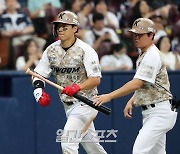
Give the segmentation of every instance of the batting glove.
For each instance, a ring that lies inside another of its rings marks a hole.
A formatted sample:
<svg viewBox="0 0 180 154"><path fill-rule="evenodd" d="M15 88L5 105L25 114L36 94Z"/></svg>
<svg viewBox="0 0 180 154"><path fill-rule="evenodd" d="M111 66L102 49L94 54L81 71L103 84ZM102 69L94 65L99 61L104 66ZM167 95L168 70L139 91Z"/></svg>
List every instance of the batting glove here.
<svg viewBox="0 0 180 154"><path fill-rule="evenodd" d="M36 100L36 102L37 102L42 106L44 107L49 105L50 103L50 99L49 95L45 92L44 91L42 88L38 88L34 90L34 93L33 93Z"/></svg>
<svg viewBox="0 0 180 154"><path fill-rule="evenodd" d="M69 95L67 96L72 96L80 91L80 86L78 84L74 84L71 86L67 86L63 89L61 93L64 94Z"/></svg>

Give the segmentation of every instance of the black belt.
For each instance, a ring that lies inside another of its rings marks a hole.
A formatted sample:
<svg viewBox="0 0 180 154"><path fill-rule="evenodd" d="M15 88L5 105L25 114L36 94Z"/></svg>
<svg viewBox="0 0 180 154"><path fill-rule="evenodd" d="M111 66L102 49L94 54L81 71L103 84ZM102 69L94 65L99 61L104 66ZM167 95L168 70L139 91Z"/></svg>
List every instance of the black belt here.
<svg viewBox="0 0 180 154"><path fill-rule="evenodd" d="M150 106L152 108L156 107L155 106L155 104L149 104L151 105L145 105L141 106L142 110L144 111L148 109L148 106Z"/></svg>
<svg viewBox="0 0 180 154"><path fill-rule="evenodd" d="M155 106L155 104L149 104L151 105L145 105L141 106L143 111L148 109L148 106L150 106L152 108L156 107ZM169 102L172 106L172 100L169 100Z"/></svg>
<svg viewBox="0 0 180 154"><path fill-rule="evenodd" d="M72 102L66 102L64 101L62 102L69 106L75 104Z"/></svg>
<svg viewBox="0 0 180 154"><path fill-rule="evenodd" d="M169 100L169 101L172 106L172 100L173 99Z"/></svg>
<svg viewBox="0 0 180 154"><path fill-rule="evenodd" d="M172 98L170 101L169 99L169 101L171 105L171 110L177 112L178 110L178 105L177 107L175 102L173 102Z"/></svg>

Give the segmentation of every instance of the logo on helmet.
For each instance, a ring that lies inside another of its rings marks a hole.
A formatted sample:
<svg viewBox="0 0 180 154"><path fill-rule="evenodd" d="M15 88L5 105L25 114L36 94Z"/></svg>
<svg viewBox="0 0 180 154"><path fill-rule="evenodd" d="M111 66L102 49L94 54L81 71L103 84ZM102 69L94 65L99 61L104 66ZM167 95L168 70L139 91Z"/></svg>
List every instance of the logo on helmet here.
<svg viewBox="0 0 180 154"><path fill-rule="evenodd" d="M138 23L142 20L139 20L135 21L133 26L138 26Z"/></svg>
<svg viewBox="0 0 180 154"><path fill-rule="evenodd" d="M63 19L63 17L65 14L66 13L61 13L59 16L59 18Z"/></svg>

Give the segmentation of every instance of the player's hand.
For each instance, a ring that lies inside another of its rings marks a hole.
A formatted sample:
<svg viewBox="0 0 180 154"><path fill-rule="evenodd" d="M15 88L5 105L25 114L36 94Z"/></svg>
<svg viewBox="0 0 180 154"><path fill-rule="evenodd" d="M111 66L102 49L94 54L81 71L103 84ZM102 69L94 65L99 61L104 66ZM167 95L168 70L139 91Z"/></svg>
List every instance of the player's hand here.
<svg viewBox="0 0 180 154"><path fill-rule="evenodd" d="M50 99L49 95L45 92L44 91L42 88L38 88L34 90L34 96L36 100L36 102L37 102L42 106L44 107L49 105L50 103Z"/></svg>
<svg viewBox="0 0 180 154"><path fill-rule="evenodd" d="M69 95L67 96L72 96L80 91L80 86L78 84L74 84L70 86L67 86L63 89L61 93L64 94Z"/></svg>
<svg viewBox="0 0 180 154"><path fill-rule="evenodd" d="M132 118L132 112L133 106L131 102L128 102L125 107L124 110L124 117L130 119Z"/></svg>
<svg viewBox="0 0 180 154"><path fill-rule="evenodd" d="M111 99L110 94L105 94L103 95L95 96L93 100L93 104L96 106L99 106L103 104L111 101Z"/></svg>

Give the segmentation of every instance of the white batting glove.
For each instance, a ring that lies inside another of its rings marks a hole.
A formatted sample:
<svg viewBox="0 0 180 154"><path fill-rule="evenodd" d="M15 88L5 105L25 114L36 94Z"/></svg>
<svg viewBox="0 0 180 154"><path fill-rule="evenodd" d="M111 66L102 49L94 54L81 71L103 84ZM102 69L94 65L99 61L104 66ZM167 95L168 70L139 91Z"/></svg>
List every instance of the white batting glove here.
<svg viewBox="0 0 180 154"><path fill-rule="evenodd" d="M39 88L35 89L33 93L35 98L36 102L38 102L42 95L42 88Z"/></svg>

